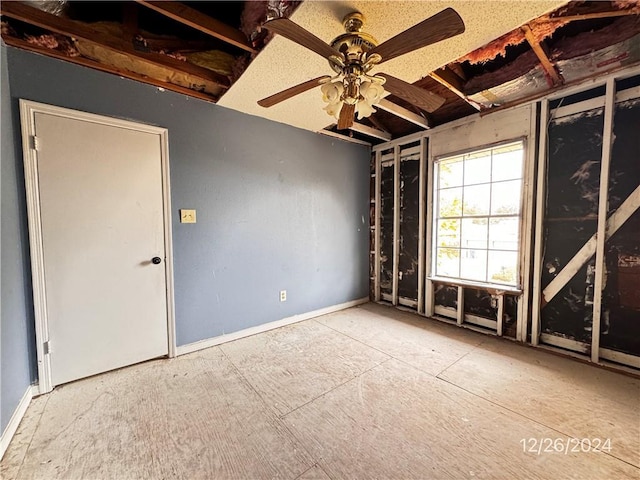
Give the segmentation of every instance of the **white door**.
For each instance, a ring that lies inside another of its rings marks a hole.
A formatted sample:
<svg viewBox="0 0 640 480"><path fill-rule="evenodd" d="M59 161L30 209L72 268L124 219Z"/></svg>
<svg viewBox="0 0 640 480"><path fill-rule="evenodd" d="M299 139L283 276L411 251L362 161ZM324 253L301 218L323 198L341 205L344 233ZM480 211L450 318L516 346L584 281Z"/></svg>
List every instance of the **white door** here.
<svg viewBox="0 0 640 480"><path fill-rule="evenodd" d="M40 211L44 297L48 342L51 387L67 382L168 354L168 340L161 149L161 135L36 111L33 117L37 144L36 161Z"/></svg>

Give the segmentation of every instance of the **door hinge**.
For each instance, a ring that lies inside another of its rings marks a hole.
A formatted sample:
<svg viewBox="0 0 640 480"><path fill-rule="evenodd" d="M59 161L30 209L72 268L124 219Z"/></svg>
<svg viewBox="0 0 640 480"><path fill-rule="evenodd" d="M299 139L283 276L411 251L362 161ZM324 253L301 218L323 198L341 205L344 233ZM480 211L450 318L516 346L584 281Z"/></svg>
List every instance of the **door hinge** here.
<svg viewBox="0 0 640 480"><path fill-rule="evenodd" d="M39 151L40 147L40 142L37 136L33 135L30 138L30 148L36 151Z"/></svg>
<svg viewBox="0 0 640 480"><path fill-rule="evenodd" d="M43 343L43 350L45 355L49 354L50 352L50 343L51 342L47 341Z"/></svg>

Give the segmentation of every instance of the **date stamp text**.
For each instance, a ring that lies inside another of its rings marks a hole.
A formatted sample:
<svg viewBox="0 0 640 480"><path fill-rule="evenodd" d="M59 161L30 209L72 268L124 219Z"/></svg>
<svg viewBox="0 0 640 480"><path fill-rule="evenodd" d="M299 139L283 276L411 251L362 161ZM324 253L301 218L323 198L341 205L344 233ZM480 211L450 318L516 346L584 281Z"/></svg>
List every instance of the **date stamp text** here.
<svg viewBox="0 0 640 480"><path fill-rule="evenodd" d="M524 453L531 453L539 455L544 454L562 454L566 455L576 453L586 453L611 452L612 444L610 438L603 439L599 438L558 438L545 437L541 438L524 438L520 440L522 447Z"/></svg>

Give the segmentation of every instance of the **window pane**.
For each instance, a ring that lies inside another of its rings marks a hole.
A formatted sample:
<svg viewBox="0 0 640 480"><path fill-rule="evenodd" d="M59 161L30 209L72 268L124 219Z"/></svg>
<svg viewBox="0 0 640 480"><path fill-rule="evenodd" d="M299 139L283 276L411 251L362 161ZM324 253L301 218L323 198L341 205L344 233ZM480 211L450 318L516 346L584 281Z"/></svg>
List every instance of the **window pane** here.
<svg viewBox="0 0 640 480"><path fill-rule="evenodd" d="M489 231L489 249L511 250L516 251L518 250L518 241L519 217L511 217L509 218L493 218L490 220Z"/></svg>
<svg viewBox="0 0 640 480"><path fill-rule="evenodd" d="M460 268L460 277L469 280L486 281L487 263L487 251L485 250L462 249L460 252L461 257Z"/></svg>
<svg viewBox="0 0 640 480"><path fill-rule="evenodd" d="M459 258L460 252L458 249L450 248L437 248L436 257L436 275L440 276L455 277L459 277Z"/></svg>
<svg viewBox="0 0 640 480"><path fill-rule="evenodd" d="M514 179L518 179L522 177L522 163L523 150L517 150L504 153L498 153L493 155L492 174L492 181L497 181Z"/></svg>
<svg viewBox="0 0 640 480"><path fill-rule="evenodd" d="M433 240L433 260L435 264L435 275L490 284L517 285L518 281L516 277L519 261L520 216L523 175L524 144L521 140L453 155L437 161L434 182L434 205L436 210Z"/></svg>
<svg viewBox="0 0 640 480"><path fill-rule="evenodd" d="M437 246L442 247L460 247L460 220L454 219L450 219L446 220L438 220L438 242Z"/></svg>
<svg viewBox="0 0 640 480"><path fill-rule="evenodd" d="M489 215L490 197L490 187L489 183L484 185L479 185L464 188L464 201L463 214L464 216L485 215Z"/></svg>
<svg viewBox="0 0 640 480"><path fill-rule="evenodd" d="M517 180L513 181L509 181L496 183L492 184L491 199L491 215L512 214L519 215L520 207L521 185L521 180Z"/></svg>
<svg viewBox="0 0 640 480"><path fill-rule="evenodd" d="M502 283L512 285L517 285L517 252L505 252L489 251L488 272L488 281L493 282Z"/></svg>
<svg viewBox="0 0 640 480"><path fill-rule="evenodd" d="M449 160L444 160L438 163L439 181L439 188L453 187L462 185L463 175L463 163L460 158Z"/></svg>
<svg viewBox="0 0 640 480"><path fill-rule="evenodd" d="M462 242L460 246L464 248L478 248L485 249L487 248L488 234L488 220L485 218L466 218L462 220L462 229L461 234Z"/></svg>
<svg viewBox="0 0 640 480"><path fill-rule="evenodd" d="M485 156L464 161L464 184L467 185L483 183L487 183L491 181L491 151L486 151Z"/></svg>
<svg viewBox="0 0 640 480"><path fill-rule="evenodd" d="M442 218L453 217L458 217L462 215L462 188L450 188L448 189L440 190L438 200L438 217Z"/></svg>

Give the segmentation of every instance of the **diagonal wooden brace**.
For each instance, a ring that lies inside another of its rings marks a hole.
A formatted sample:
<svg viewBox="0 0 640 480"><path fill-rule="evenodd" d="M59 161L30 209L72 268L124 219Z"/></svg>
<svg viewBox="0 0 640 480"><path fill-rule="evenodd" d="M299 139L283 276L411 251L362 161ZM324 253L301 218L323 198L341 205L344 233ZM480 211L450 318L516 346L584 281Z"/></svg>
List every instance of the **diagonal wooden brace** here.
<svg viewBox="0 0 640 480"><path fill-rule="evenodd" d="M594 234L566 265L560 272L547 286L542 292L541 307L543 307L553 299L558 293L577 273L584 264L595 254L596 248L596 234ZM607 220L607 224L605 241L609 239L640 207L640 186L638 186L611 216Z"/></svg>

